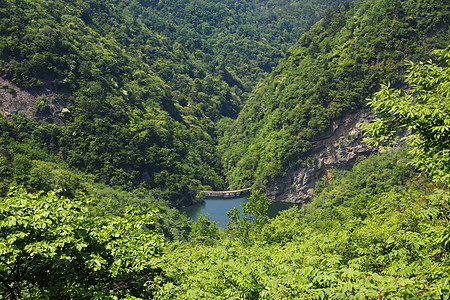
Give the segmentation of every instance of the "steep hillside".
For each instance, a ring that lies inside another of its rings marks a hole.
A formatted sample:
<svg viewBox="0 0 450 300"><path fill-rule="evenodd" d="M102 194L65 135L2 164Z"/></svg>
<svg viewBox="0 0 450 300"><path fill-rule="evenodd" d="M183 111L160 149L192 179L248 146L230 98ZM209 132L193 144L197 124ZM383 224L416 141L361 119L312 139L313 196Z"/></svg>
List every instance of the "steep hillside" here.
<svg viewBox="0 0 450 300"><path fill-rule="evenodd" d="M313 24L329 7L342 2L326 0L315 3L308 1L259 2L254 0L237 6L233 3L222 4L211 1L82 1L0 0L0 73L2 86L0 108L9 121L5 126L5 139L34 144L63 159L68 165L93 175L96 180L114 187L129 189L139 187L158 190L175 204L192 202L202 188L224 188L220 162L214 148L216 141L214 122L223 116L236 117L249 89L275 65L277 60L308 26ZM21 111L40 122L15 115Z"/></svg>
<svg viewBox="0 0 450 300"><path fill-rule="evenodd" d="M192 23L210 15L201 13L202 5L224 13L216 17L232 33L233 16L225 13L230 7L245 8L249 20L275 3L269 0L189 2L201 6L190 6L181 1L93 0L0 0L0 285L0 296L9 299L448 299L450 266L450 8L447 0L357 0L331 12L303 36L269 78L257 86L237 120L223 116L233 116L246 96L230 67L209 68L195 38L189 51L173 41L177 36L165 35L141 21L151 11L157 16L167 15L168 33L178 32L185 16L193 16ZM247 202L227 213L231 221L222 229L205 214L194 223L173 206L192 203L202 188L224 188L220 156L232 186L250 185L269 188L277 199L306 200L315 189L310 203L283 211L277 217L268 219L269 197L255 189ZM380 145L393 146L404 130L409 131L409 145L364 157ZM361 143L363 133L357 124L375 118L362 128L372 135L370 146ZM256 69L243 76L250 82L263 73ZM405 59L422 60L433 56L433 60L402 64ZM215 147L216 137L222 136L218 151Z"/></svg>
<svg viewBox="0 0 450 300"><path fill-rule="evenodd" d="M314 182L306 182L310 187L327 169L354 159L354 154L337 164L324 165L317 160L322 150L315 148L323 135L334 130L333 124L365 108L366 98L379 89L381 81L388 81L395 86L403 81L404 60L428 60L431 50L445 48L450 42L450 7L447 1L410 0L400 1L371 0L351 2L329 14L302 36L298 43L286 53L286 57L264 82L255 89L236 121L223 121L220 125L224 134L220 146L226 175L232 187L244 186L269 187L268 192L282 200L303 201L311 196L311 191L303 191L301 174L307 172ZM331 152L339 152L339 146L349 146L360 137L352 126L349 131L333 137L337 143ZM368 152L367 147L360 147L363 154Z"/></svg>
<svg viewBox="0 0 450 300"><path fill-rule="evenodd" d="M11 83L4 85L15 102L25 93L24 88L30 89L29 95L39 96L39 90L51 91L40 97L29 97L24 106L17 110L32 111L46 122L39 123L15 114L10 119L3 134L6 139L10 138L19 142L33 141L35 145L61 157L69 166L81 169L93 175L96 179L112 186L127 188L135 187L141 184L149 188L159 187L163 191L172 191L167 197L172 198L182 195L178 200L189 202L194 200L200 185L220 185L222 180L213 166L217 160L207 146L214 142L209 133L213 130L207 118L198 118L193 111L200 108L182 107L172 95L170 87L145 64L139 56L125 48L114 35L105 36L101 34L101 24L94 21L93 16L99 16L103 10L99 8L90 19L85 13L87 2L67 3L60 1L3 1L1 13L1 75ZM54 121L50 114L56 112L52 107L61 107L61 114L57 116L65 126L56 126L47 123ZM153 45L164 45L162 38L153 33L148 34L154 37Z"/></svg>
<svg viewBox="0 0 450 300"><path fill-rule="evenodd" d="M375 135L375 142L384 144L392 140L392 133L407 127L412 130L410 146L366 158L360 157L351 171L333 171L320 183L311 203L281 212L279 216L265 223L261 217L269 204L268 198L255 192L243 206L244 214L230 210L231 220L223 232L218 232L213 223L207 226L204 217L193 226L191 245L177 245L169 250L163 258L168 281L159 293L159 299L170 299L175 294L187 295L183 298L214 299L237 297L257 299L443 299L449 292L448 280L450 240L449 211L450 194L448 189L449 181L450 94L448 89L450 81L450 47L436 52L440 62L415 63L409 66L406 81L412 86L408 92L415 94L415 98L384 85L368 105L382 116L364 127ZM426 168L421 168L422 176L407 168L413 160Z"/></svg>
<svg viewBox="0 0 450 300"><path fill-rule="evenodd" d="M100 217L89 210L96 197L79 194L70 199L60 195L60 191L31 193L15 186L0 202L0 247L2 255L0 262L0 294L15 299L209 299L446 299L450 293L448 278L450 270L450 178L449 174L450 100L450 48L435 52L441 60L410 65L407 79L415 98L384 85L369 104L381 117L364 128L375 134L374 143L391 142L392 132L408 127L412 132L410 147L361 158L351 171L331 171L329 177L321 182L311 203L283 211L276 218L267 219L267 211L271 201L257 190L250 196L241 214L235 207L228 212L231 219L226 228L221 229L204 214L193 225L187 242L163 242L162 235L150 229L157 228L155 221L161 218L155 209L129 207L123 217ZM421 177L406 168L412 162L424 166ZM131 196L125 193L121 196L139 201L140 195ZM27 161L22 158L17 170ZM3 158L0 173L5 171Z"/></svg>
<svg viewBox="0 0 450 300"><path fill-rule="evenodd" d="M164 35L173 43L181 46L188 52L193 53L198 59L201 54L201 60L208 65L208 69L215 69L227 83L247 92L251 90L259 80L269 74L280 58L284 57L284 53L295 43L306 30L320 19L326 11L344 2L346 0L289 0L263 0L238 1L224 0L220 1L208 0L170 0L166 1L151 1L143 5L149 8L141 12L142 19L149 28ZM240 80L237 81L230 77L232 73Z"/></svg>
<svg viewBox="0 0 450 300"><path fill-rule="evenodd" d="M450 46L444 50L434 51L439 60L409 64L405 81L411 86L402 91L383 85L369 104L381 117L363 127L374 135L374 143L389 145L395 138L394 132L407 128L411 130L409 146L365 158L360 156L351 171L333 171L319 184L311 203L281 212L279 216L264 223L264 213L270 204L266 196L254 192L243 208L243 215L233 209L228 213L231 220L223 231L219 231L214 222L209 224L203 215L193 227L190 244L172 246L162 258L167 277L158 294L158 299L172 299L176 295L182 295L181 299L221 299L225 298L272 299L445 299L450 292L448 283L450 243L449 143L450 139ZM422 172L421 176L406 167L412 163Z"/></svg>

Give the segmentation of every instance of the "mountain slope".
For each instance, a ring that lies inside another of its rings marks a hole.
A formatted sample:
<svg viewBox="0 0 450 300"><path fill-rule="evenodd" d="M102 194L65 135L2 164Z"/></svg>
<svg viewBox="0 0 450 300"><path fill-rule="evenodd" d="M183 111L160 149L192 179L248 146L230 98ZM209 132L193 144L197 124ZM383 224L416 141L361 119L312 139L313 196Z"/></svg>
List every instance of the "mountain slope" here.
<svg viewBox="0 0 450 300"><path fill-rule="evenodd" d="M400 83L404 72L403 61L408 60L427 60L432 49L444 48L450 43L449 22L450 7L447 1L410 0L406 1L394 1L375 0L351 2L329 14L302 36L298 43L286 53L286 57L264 82L256 88L235 122L222 123L222 129L225 133L220 145L226 175L232 187L253 185L259 187L276 186L276 182L283 182L289 187L294 178L290 176L282 177L287 170L304 167L313 162L315 153L311 151L318 136L331 128L332 121L364 108L366 98L378 89L381 81L390 81L394 86Z"/></svg>
<svg viewBox="0 0 450 300"><path fill-rule="evenodd" d="M131 189L139 186L159 190L175 204L192 202L202 188L224 188L219 157L215 153L216 136L214 122L223 116L235 117L250 88L269 71L283 53L309 25L313 24L326 9L342 1L326 0L315 3L308 1L261 2L257 0L239 4L210 1L124 1L120 0L84 1L2 0L0 4L0 72L3 98L0 107L9 121L6 137L21 142L31 141L54 155L58 155L69 165L93 175L96 180L112 186ZM41 125L14 114L21 111L39 119Z"/></svg>

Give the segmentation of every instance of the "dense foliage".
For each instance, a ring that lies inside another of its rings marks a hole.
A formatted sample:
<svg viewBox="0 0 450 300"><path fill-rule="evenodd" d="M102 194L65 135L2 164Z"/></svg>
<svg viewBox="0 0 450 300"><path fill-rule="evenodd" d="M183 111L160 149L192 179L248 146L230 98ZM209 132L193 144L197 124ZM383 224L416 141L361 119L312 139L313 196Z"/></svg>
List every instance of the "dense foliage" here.
<svg viewBox="0 0 450 300"><path fill-rule="evenodd" d="M2 137L0 145L0 197L6 196L11 185L19 184L31 192L43 191L48 192L58 189L58 195L73 198L79 192L96 196L89 204L90 210L97 216L123 216L126 206L143 207L157 207L161 213L154 216L152 227L162 233L167 239L176 240L186 240L190 226L192 222L170 203L165 192L160 190L148 190L144 188L136 188L129 191L118 188L113 188L107 185L95 182L93 176L71 169L60 157L50 155L45 149L40 148L41 144L31 141L19 143L9 138ZM0 129L4 129L5 123L0 122Z"/></svg>
<svg viewBox="0 0 450 300"><path fill-rule="evenodd" d="M399 187L403 186L416 175L406 164L411 161L407 146L395 151L384 153L381 157L375 154L363 159L353 167L351 171L334 170L331 176L325 177L316 184L315 195L313 201L304 207L308 215L305 219L310 225L318 228L325 227L332 224L331 220L339 222L343 220L347 220L353 217L364 219L368 216L368 211L380 197L387 192L398 191Z"/></svg>
<svg viewBox="0 0 450 300"><path fill-rule="evenodd" d="M2 1L2 55L1 71L3 76L25 87L44 85L58 94L47 101L51 104L63 105L66 109L60 117L65 123L64 127L43 124L18 116L6 125L9 137L17 141L32 140L62 157L71 166L76 167L94 175L96 179L112 186L127 188L135 187L141 183L148 188L158 187L162 190L172 192L166 197L189 203L194 200L201 185L221 186L222 180L214 168L216 159L208 145L215 143L207 131L213 131L207 120L199 121L192 112L181 116L181 108L172 97L170 88L134 53L126 50L114 36L104 36L95 28L101 24L84 21L80 3L69 4L62 1Z"/></svg>
<svg viewBox="0 0 450 300"><path fill-rule="evenodd" d="M201 58L207 65L209 69L216 70L230 86L236 86L237 91L249 92L257 82L271 72L276 63L310 26L317 22L324 12L344 2L343 0L321 0L317 1L305 0L260 1L256 0L244 1L178 0L152 1L147 4L149 9L143 11L142 18L147 26L157 32L161 32L172 41L184 48L188 52L195 52L197 57L201 52ZM134 14L140 13L136 10Z"/></svg>
<svg viewBox="0 0 450 300"><path fill-rule="evenodd" d="M449 244L448 224L450 195L447 189L436 189L427 179L407 178L412 175L405 166L408 161L404 151L388 153L363 160L350 172L338 172L331 182L324 184L310 204L303 209L294 208L283 212L263 226L259 231L248 230L248 226L239 228L244 234L237 235L233 224L222 232L222 239L213 238L214 246L202 243L174 245L168 248L162 257L167 279L157 294L157 299L231 299L390 299L444 299L449 292L448 277L450 271L448 258ZM219 236L215 230L214 237Z"/></svg>
<svg viewBox="0 0 450 300"><path fill-rule="evenodd" d="M376 145L391 145L394 141L399 130L410 130L411 134L406 138L411 144L414 158L411 164L430 175L435 181L450 185L450 179L450 57L450 52L448 48L442 51L437 51L440 56L440 64L436 65L431 62L414 64L410 62L406 82L410 87L409 93L399 90L391 89L389 85L382 85L382 88L369 103L380 117L376 122L365 125L366 130L377 137L372 142Z"/></svg>
<svg viewBox="0 0 450 300"><path fill-rule="evenodd" d="M29 194L22 189L14 189L0 201L0 293L4 298L15 299L88 299L98 298L122 299L128 296L150 298L154 292L159 281L161 271L154 261L155 256L159 253L163 244L163 236L157 233L145 230L145 226L151 224L155 210L145 210L129 209L122 218L116 217L103 218L93 216L89 211L87 205L90 198L80 194L72 200L59 196L57 192Z"/></svg>
<svg viewBox="0 0 450 300"><path fill-rule="evenodd" d="M285 211L254 232L243 222L237 229L234 222L229 224L221 240L216 240L216 247L200 244L192 245L177 245L161 258L166 265L167 281L157 293L157 299L170 299L176 296L182 299L416 299L447 299L450 292L448 281L450 270L450 195L448 181L448 165L441 160L448 160L447 139L439 139L448 133L449 111L443 107L448 103L448 57L450 48L440 51L442 61L440 66L431 62L412 66L407 77L413 97L399 97L400 93L384 87L370 103L380 115L380 119L365 127L378 135L374 138L378 143L392 140L392 133L404 127L411 128L411 148L414 154L421 153L411 159L404 148L363 159L349 172L334 172L333 176L320 184L312 201L301 210L295 208ZM406 167L409 160L422 168L422 177L415 174ZM249 211L255 214L246 220L259 227L258 216L259 209ZM251 203L257 207L264 202L260 194L253 194ZM417 122L430 125L422 127L416 126ZM430 143L434 148L422 148ZM236 230L246 234L235 235ZM235 214L231 210L232 221Z"/></svg>
<svg viewBox="0 0 450 300"><path fill-rule="evenodd" d="M20 114L0 118L0 297L8 299L435 299L448 299L450 267L449 116L449 4L443 0L371 0L351 2L329 13L306 33L267 80L255 89L237 120L220 116L234 117L246 92L273 64L297 33L291 26L301 29L312 21L297 16L317 15L330 1L124 1L0 0L0 74L10 82L0 88L13 96L26 87L37 93L44 88L53 92L32 102L36 119ZM266 218L270 200L262 193L254 191L240 213L236 208L227 213L231 220L223 230L205 214L193 223L172 206L192 202L201 188L224 188L221 172L220 154L232 185L252 184L261 185L284 171L288 163L306 163L310 140L324 129L334 117L365 106L364 98L377 90L381 80L390 81L368 102L381 118L365 127L374 137L374 143L389 145L398 130L411 129L410 146L360 159L351 171L332 170L318 185L311 204L283 211L275 219ZM242 66L253 44L262 53L251 70ZM434 53L441 61L418 63L434 48L443 49ZM403 81L403 59L415 60ZM219 155L214 148L216 135L222 136ZM56 120L65 126L49 124Z"/></svg>
<svg viewBox="0 0 450 300"><path fill-rule="evenodd" d="M330 125L332 120L367 105L365 99L376 91L382 81L390 81L393 86L402 85L405 59L415 61L428 59L431 50L446 48L450 42L450 9L448 1L411 0L405 1L393 1L377 0L350 2L330 13L300 38L299 42L286 53L286 57L264 82L255 89L236 121L222 121L219 125L225 134L220 143L220 149L226 176L232 187L248 186L253 184L257 187L264 187L270 179L283 174L287 168L299 164L307 163L312 141Z"/></svg>
<svg viewBox="0 0 450 300"><path fill-rule="evenodd" d="M94 176L96 181L129 190L138 187L160 190L174 204L188 204L195 201L200 189L224 188L220 160L215 152L216 136L213 122L224 116L235 117L248 92L276 63L290 45L329 8L342 2L338 0L308 1L274 1L220 2L207 0L151 1L84 1L2 0L0 4L0 76L13 84L3 86L14 95L20 86L32 92L42 90L51 92L31 103L38 118L50 123L57 118L66 126L62 127L36 123L21 116L13 118L7 126L8 138L21 142L31 140L40 147L60 156L71 167L75 167Z"/></svg>

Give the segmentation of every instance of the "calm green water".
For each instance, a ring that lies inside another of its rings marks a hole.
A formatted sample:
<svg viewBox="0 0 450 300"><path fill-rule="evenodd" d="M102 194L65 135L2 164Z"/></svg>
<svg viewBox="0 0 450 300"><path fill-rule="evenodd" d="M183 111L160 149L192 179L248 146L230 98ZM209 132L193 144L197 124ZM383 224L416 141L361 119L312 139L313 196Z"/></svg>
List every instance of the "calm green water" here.
<svg viewBox="0 0 450 300"><path fill-rule="evenodd" d="M239 205L242 203L247 203L247 197L241 197L239 198L207 198L202 202L188 207L182 210L194 221L198 220L199 215L207 213L211 221L218 222L218 227L224 227L228 224L229 219L226 213L232 209L230 208L237 207L242 213L242 207ZM269 205L268 214L269 218L273 218L277 215L279 211L284 210L297 205L297 204L277 202L273 202Z"/></svg>

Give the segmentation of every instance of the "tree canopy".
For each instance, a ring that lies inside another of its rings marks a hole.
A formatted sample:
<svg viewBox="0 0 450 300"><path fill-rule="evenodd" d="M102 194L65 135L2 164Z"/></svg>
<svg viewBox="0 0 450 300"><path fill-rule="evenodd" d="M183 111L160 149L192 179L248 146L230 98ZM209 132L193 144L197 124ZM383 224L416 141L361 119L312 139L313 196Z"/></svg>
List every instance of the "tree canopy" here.
<svg viewBox="0 0 450 300"><path fill-rule="evenodd" d="M449 33L450 8L448 1L413 0L409 1L357 1L349 2L329 13L300 38L297 44L287 51L286 56L268 77L254 89L235 122L224 124L224 134L220 140L219 147L225 175L233 188L255 184L259 188L266 187L272 179L281 176L289 169L306 164L315 154L310 152L317 136L331 126L333 120L343 117L349 112L356 111L367 107L366 98L377 92L382 81L390 81L394 87L402 84L405 70L405 59L416 62L429 60L432 50L446 48L450 42Z"/></svg>
<svg viewBox="0 0 450 300"><path fill-rule="evenodd" d="M224 116L235 118L248 94L258 81L269 73L290 46L331 7L340 4L343 0L259 1L254 0L246 2L201 0L141 1L107 0L103 1L21 0L0 1L0 77L8 82L1 89L16 101L23 90L38 96L27 104L39 122L17 115L12 111L5 129L9 138L20 143L31 143L59 157L72 168L76 168L93 176L95 181L129 191L136 188L155 189L174 205L186 205L195 202L201 189L223 189L224 183L220 159L215 149L217 142L215 122ZM27 108L18 107L19 112Z"/></svg>
<svg viewBox="0 0 450 300"><path fill-rule="evenodd" d="M150 299L160 279L160 269L153 260L160 252L163 245L162 235L145 229L151 223L156 210L131 208L121 217L113 217L103 218L92 215L87 205L93 198L78 194L73 200L62 197L56 192L31 194L20 188L13 188L6 198L0 198L0 294L9 299L77 298L81 299L104 298L115 299L130 296Z"/></svg>
<svg viewBox="0 0 450 300"><path fill-rule="evenodd" d="M411 163L433 179L446 185L450 186L450 48L434 52L440 57L439 64L433 63L432 61L415 63L410 62L406 77L407 90L392 89L390 84L383 84L380 91L376 93L374 97L370 99L369 104L379 116L375 122L363 125L366 131L375 136L370 142L375 145L389 146L396 140L398 132L406 129L411 133L405 138L413 148L411 152L414 158Z"/></svg>
<svg viewBox="0 0 450 300"><path fill-rule="evenodd" d="M123 0L87 1L0 0L0 74L5 84L0 87L1 99L17 99L26 88L35 101L30 107L35 116L0 116L0 296L10 299L447 299L450 293L449 276L450 272L449 113L449 2L442 0L380 0L354 1L328 12L321 21L308 30L293 48L286 50L290 39L299 34L293 27L304 28L336 1L237 1L177 0L157 1ZM265 194L254 191L240 213L236 208L227 213L232 221L223 230L205 214L195 223L173 207L195 202L199 189L224 187L222 163L232 186L255 183L261 186L294 164L304 164L313 139L336 118L351 110L367 108L365 99L379 90L369 103L381 118L366 127L378 144L389 146L398 130L410 129L409 147L359 158L352 170L333 170L319 182L311 203L285 211L270 220L266 215L270 202ZM281 53L287 54L278 67L249 94L247 89L274 67ZM404 81L404 59L413 60ZM440 62L423 62L434 56L440 57ZM219 150L214 148L220 136ZM246 100L243 110L234 118ZM256 52L257 57L246 62Z"/></svg>

